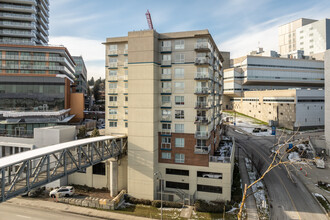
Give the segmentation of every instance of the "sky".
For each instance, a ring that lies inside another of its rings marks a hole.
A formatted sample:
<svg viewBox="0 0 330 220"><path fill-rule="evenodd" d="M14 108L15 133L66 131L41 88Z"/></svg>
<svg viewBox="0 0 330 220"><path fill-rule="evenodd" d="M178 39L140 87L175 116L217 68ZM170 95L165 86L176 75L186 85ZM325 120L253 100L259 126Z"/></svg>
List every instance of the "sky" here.
<svg viewBox="0 0 330 220"><path fill-rule="evenodd" d="M105 78L105 47L102 43L109 37L126 36L127 32L148 29L145 13L149 9L152 19L154 28L158 33L208 29L213 37L220 51L230 51L233 58L245 55L259 46L267 50L278 50L278 26L303 17L314 19L330 18L330 0L202 0L134 0L50 0L50 45L65 45L73 56L83 56L88 72L88 78Z"/></svg>

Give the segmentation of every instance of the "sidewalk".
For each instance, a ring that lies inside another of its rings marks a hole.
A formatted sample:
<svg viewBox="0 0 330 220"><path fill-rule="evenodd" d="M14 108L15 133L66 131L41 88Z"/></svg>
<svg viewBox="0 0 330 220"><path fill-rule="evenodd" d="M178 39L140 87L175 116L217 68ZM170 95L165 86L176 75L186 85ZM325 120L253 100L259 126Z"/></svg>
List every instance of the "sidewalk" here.
<svg viewBox="0 0 330 220"><path fill-rule="evenodd" d="M247 219L250 220L257 220L259 219L257 210L256 206L256 202L254 196L249 196L246 200L245 204L247 212ZM245 184L249 185L250 183L247 172L246 165L245 167L244 155L246 156L244 152L241 149L237 149L237 151L239 150L239 168L242 181L242 188L243 186L243 189ZM247 194L253 193L252 192L250 188L247 192Z"/></svg>
<svg viewBox="0 0 330 220"><path fill-rule="evenodd" d="M87 208L70 205L65 204L61 203L51 202L42 200L30 199L16 198L14 198L6 202L7 203L16 205L17 207L21 206L30 207L35 207L44 209L57 212L65 212L92 217L103 219L108 219L125 220L129 219L136 220L142 220L149 219L151 218L146 218L123 214L106 211L96 210L98 209Z"/></svg>

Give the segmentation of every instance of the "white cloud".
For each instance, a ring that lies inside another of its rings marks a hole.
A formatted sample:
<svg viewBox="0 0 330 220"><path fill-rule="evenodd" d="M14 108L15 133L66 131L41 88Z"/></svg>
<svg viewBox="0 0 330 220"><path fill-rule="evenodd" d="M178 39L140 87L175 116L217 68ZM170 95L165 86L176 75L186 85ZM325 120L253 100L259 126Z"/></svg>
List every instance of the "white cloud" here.
<svg viewBox="0 0 330 220"><path fill-rule="evenodd" d="M64 36L60 36L56 37L50 37L50 45L64 45L69 51L72 56L82 56L85 62L87 68L88 74L88 78L91 78L93 76L97 78L102 77L100 78L105 78L105 71L104 67L105 59L105 47L102 43L102 41L88 39L84 38Z"/></svg>

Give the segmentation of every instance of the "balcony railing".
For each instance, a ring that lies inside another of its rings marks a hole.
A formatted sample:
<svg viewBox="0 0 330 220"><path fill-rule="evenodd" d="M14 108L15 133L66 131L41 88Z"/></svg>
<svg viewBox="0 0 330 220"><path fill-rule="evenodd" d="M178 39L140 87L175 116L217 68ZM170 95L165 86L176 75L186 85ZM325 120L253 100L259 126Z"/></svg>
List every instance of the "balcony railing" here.
<svg viewBox="0 0 330 220"><path fill-rule="evenodd" d="M128 80L128 75L124 75L124 80Z"/></svg>
<svg viewBox="0 0 330 220"><path fill-rule="evenodd" d="M109 114L109 119L115 120L116 118L117 120L117 114Z"/></svg>
<svg viewBox="0 0 330 220"><path fill-rule="evenodd" d="M172 65L171 64L171 60L162 60L161 63L161 65L166 66Z"/></svg>
<svg viewBox="0 0 330 220"><path fill-rule="evenodd" d="M211 134L211 132L209 131L196 131L195 134L195 138L198 139L209 139Z"/></svg>
<svg viewBox="0 0 330 220"><path fill-rule="evenodd" d="M123 93L128 93L128 88L124 88Z"/></svg>
<svg viewBox="0 0 330 220"><path fill-rule="evenodd" d="M128 114L125 114L124 116L124 120L128 120Z"/></svg>
<svg viewBox="0 0 330 220"><path fill-rule="evenodd" d="M109 54L107 55L118 55L118 50L109 50Z"/></svg>
<svg viewBox="0 0 330 220"><path fill-rule="evenodd" d="M34 20L34 21L36 20L36 16L33 14L22 14L6 13L0 13L0 17L10 17L14 19L16 18L19 19L25 19Z"/></svg>
<svg viewBox="0 0 330 220"><path fill-rule="evenodd" d="M124 62L124 67L128 67L128 62Z"/></svg>
<svg viewBox="0 0 330 220"><path fill-rule="evenodd" d="M1 29L0 34L7 35L13 35L25 37L34 37L37 35L34 32L30 31L20 31L14 30L16 31L8 30L2 30Z"/></svg>
<svg viewBox="0 0 330 220"><path fill-rule="evenodd" d="M171 102L162 102L161 105L161 107L171 107L171 105L172 107Z"/></svg>
<svg viewBox="0 0 330 220"><path fill-rule="evenodd" d="M161 132L162 135L171 135L171 129L162 129Z"/></svg>
<svg viewBox="0 0 330 220"><path fill-rule="evenodd" d="M113 89L109 89L109 93L117 93L117 88Z"/></svg>
<svg viewBox="0 0 330 220"><path fill-rule="evenodd" d="M196 101L195 108L206 109L211 108L211 104L210 103L205 101L205 102L198 101L197 103Z"/></svg>
<svg viewBox="0 0 330 220"><path fill-rule="evenodd" d="M113 75L109 76L108 80L113 81L117 81L118 80L118 76L116 75Z"/></svg>
<svg viewBox="0 0 330 220"><path fill-rule="evenodd" d="M195 80L208 80L212 79L212 74L208 72L197 72L195 76Z"/></svg>
<svg viewBox="0 0 330 220"><path fill-rule="evenodd" d="M169 143L161 143L161 149L163 149L170 150L171 148L171 144Z"/></svg>
<svg viewBox="0 0 330 220"><path fill-rule="evenodd" d="M118 67L118 63L116 62L111 62L113 63L109 63L109 68L117 68Z"/></svg>
<svg viewBox="0 0 330 220"><path fill-rule="evenodd" d="M161 115L161 120L164 121L171 121L172 119L171 115Z"/></svg>
<svg viewBox="0 0 330 220"><path fill-rule="evenodd" d="M124 49L124 53L125 55L128 54L128 49Z"/></svg>
<svg viewBox="0 0 330 220"><path fill-rule="evenodd" d="M211 117L209 116L196 116L195 119L195 123L210 123L211 121Z"/></svg>
<svg viewBox="0 0 330 220"><path fill-rule="evenodd" d="M171 93L172 92L171 88L161 88L161 93Z"/></svg>
<svg viewBox="0 0 330 220"><path fill-rule="evenodd" d="M118 106L117 103L117 101L110 101L109 104L109 106L113 106L114 107Z"/></svg>
<svg viewBox="0 0 330 220"><path fill-rule="evenodd" d="M199 42L195 44L195 50L200 50L211 51L211 46L209 42Z"/></svg>
<svg viewBox="0 0 330 220"><path fill-rule="evenodd" d="M194 150L195 154L209 154L209 153L211 150L211 145L205 146L201 146L195 145L195 149Z"/></svg>
<svg viewBox="0 0 330 220"><path fill-rule="evenodd" d="M210 89L211 88L205 87L197 87L195 90L195 94L209 94L211 92Z"/></svg>
<svg viewBox="0 0 330 220"><path fill-rule="evenodd" d="M197 57L195 60L195 64L198 65L206 65L210 64L210 59L206 57Z"/></svg>
<svg viewBox="0 0 330 220"><path fill-rule="evenodd" d="M161 46L161 52L170 52L171 50L171 46L165 47L167 46Z"/></svg>
<svg viewBox="0 0 330 220"><path fill-rule="evenodd" d="M161 79L163 79L168 80L172 78L172 75L170 74L161 74Z"/></svg>

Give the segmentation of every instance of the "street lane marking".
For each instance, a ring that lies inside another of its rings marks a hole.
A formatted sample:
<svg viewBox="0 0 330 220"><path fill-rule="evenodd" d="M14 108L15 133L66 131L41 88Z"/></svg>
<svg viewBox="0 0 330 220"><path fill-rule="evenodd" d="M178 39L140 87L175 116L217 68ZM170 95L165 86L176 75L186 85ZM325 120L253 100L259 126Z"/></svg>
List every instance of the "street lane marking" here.
<svg viewBox="0 0 330 220"><path fill-rule="evenodd" d="M301 220L301 218L299 212L298 212L296 207L290 194L285 186L283 182L275 170L277 168L273 169L274 172L277 177L278 178L285 189L293 206L297 213L300 220ZM265 158L262 154L257 151L255 151L258 155L262 157L267 163L269 161L266 159ZM243 145L241 144L237 144L241 146Z"/></svg>
<svg viewBox="0 0 330 220"><path fill-rule="evenodd" d="M29 219L31 219L31 217L27 216L19 215L15 215L18 217Z"/></svg>

